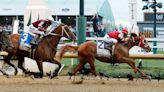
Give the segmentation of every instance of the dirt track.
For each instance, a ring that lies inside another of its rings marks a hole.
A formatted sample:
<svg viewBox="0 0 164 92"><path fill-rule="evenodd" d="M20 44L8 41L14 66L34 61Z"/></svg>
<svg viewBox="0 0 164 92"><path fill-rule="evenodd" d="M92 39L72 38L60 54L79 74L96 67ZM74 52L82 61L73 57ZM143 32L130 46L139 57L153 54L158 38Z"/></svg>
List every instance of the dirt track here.
<svg viewBox="0 0 164 92"><path fill-rule="evenodd" d="M66 76L59 76L59 79L52 79L52 80L46 77L42 79L34 79L34 80L29 77L27 78L21 77L23 76L18 76L9 78L9 79L4 76L0 76L0 92L164 92L164 80L163 80L159 82L157 80L153 80L150 82L147 80L142 81L141 79L137 81L127 81L127 79L120 79L122 80L115 79L111 79L111 77L108 81L105 79L102 80L104 81L97 80L99 79L93 80L84 80L83 84L72 84L72 80L68 80L68 77Z"/></svg>

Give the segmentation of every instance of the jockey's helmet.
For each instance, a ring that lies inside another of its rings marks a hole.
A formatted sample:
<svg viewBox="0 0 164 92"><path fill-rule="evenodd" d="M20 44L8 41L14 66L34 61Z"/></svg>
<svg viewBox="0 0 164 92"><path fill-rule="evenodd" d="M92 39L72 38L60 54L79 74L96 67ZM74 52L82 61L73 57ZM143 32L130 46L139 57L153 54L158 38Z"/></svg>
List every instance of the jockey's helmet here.
<svg viewBox="0 0 164 92"><path fill-rule="evenodd" d="M122 31L124 33L127 35L128 35L128 29L127 28L123 28Z"/></svg>
<svg viewBox="0 0 164 92"><path fill-rule="evenodd" d="M47 17L47 21L48 20L52 22L54 21L54 18L51 16Z"/></svg>

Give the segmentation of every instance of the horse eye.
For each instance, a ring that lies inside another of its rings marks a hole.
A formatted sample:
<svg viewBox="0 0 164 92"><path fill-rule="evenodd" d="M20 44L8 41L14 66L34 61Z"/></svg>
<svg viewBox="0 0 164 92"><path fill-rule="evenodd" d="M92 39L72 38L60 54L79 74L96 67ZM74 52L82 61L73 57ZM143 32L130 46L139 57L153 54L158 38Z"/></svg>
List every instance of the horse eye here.
<svg viewBox="0 0 164 92"><path fill-rule="evenodd" d="M142 43L145 44L146 42L146 40L142 40Z"/></svg>

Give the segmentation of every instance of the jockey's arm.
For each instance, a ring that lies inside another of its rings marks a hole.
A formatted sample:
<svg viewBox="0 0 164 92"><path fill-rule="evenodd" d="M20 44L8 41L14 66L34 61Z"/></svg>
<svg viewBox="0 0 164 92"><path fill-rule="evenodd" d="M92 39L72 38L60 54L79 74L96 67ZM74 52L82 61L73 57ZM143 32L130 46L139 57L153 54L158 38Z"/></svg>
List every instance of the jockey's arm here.
<svg viewBox="0 0 164 92"><path fill-rule="evenodd" d="M127 37L126 39L123 35L123 33L120 33L118 36L121 42L125 42L129 39Z"/></svg>
<svg viewBox="0 0 164 92"><path fill-rule="evenodd" d="M43 27L44 22L40 22L38 25L38 30L43 31L47 30Z"/></svg>
<svg viewBox="0 0 164 92"><path fill-rule="evenodd" d="M115 44L119 41L115 40L117 39L111 38L106 34L103 39L104 41L104 42L108 43Z"/></svg>

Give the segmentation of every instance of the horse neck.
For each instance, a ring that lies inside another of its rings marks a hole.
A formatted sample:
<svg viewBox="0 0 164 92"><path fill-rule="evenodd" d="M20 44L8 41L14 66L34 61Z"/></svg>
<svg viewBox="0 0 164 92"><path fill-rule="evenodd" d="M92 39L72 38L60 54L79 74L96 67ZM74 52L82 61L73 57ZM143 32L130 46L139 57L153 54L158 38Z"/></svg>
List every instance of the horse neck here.
<svg viewBox="0 0 164 92"><path fill-rule="evenodd" d="M128 42L127 46L126 46L128 50L129 51L134 45L135 47L135 45L129 42Z"/></svg>
<svg viewBox="0 0 164 92"><path fill-rule="evenodd" d="M129 51L132 47L137 46L137 43L133 42L130 38L128 42L125 46L125 48L126 46Z"/></svg>
<svg viewBox="0 0 164 92"><path fill-rule="evenodd" d="M58 27L54 30L53 30L52 34L59 34L59 35L51 35L51 34L45 37L40 44L44 45L42 46L46 46L54 51L52 51L53 53L55 51L54 55L56 52L57 46L62 36L60 36L60 34L61 34L59 30L63 30L61 28L61 26L60 26ZM47 45L45 45L46 42ZM54 32L55 32L56 33L54 33Z"/></svg>
<svg viewBox="0 0 164 92"><path fill-rule="evenodd" d="M50 48L55 48L56 49L59 42L61 38L62 37L56 36L51 36L50 39L46 38L48 45L49 47L50 45ZM51 46L52 46L53 47L51 47Z"/></svg>

